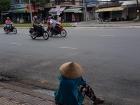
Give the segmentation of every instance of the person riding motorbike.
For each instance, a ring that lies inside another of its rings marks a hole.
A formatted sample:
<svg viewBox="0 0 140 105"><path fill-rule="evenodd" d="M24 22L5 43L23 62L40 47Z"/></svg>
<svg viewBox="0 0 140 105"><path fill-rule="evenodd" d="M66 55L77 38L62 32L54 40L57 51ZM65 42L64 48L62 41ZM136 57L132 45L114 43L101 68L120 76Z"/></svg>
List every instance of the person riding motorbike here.
<svg viewBox="0 0 140 105"><path fill-rule="evenodd" d="M32 23L33 27L29 29L29 32L32 39L36 39L38 37L43 37L46 41L49 37L49 36L47 32L48 31L45 31L43 23L42 24L41 20L38 20L40 19L36 16L34 16L33 19L33 25Z"/></svg>
<svg viewBox="0 0 140 105"><path fill-rule="evenodd" d="M34 30L40 34L43 34L44 30L42 26L40 25L41 23L36 15L35 17L34 15L33 20L33 26Z"/></svg>
<svg viewBox="0 0 140 105"><path fill-rule="evenodd" d="M49 15L47 23L48 25L48 30L52 32L52 34L56 31L57 31L59 27L59 26L62 24L54 19L52 19Z"/></svg>
<svg viewBox="0 0 140 105"><path fill-rule="evenodd" d="M7 18L5 21L5 23L4 30L5 30L7 25L10 25L10 29L13 30L14 28L12 20L8 17Z"/></svg>

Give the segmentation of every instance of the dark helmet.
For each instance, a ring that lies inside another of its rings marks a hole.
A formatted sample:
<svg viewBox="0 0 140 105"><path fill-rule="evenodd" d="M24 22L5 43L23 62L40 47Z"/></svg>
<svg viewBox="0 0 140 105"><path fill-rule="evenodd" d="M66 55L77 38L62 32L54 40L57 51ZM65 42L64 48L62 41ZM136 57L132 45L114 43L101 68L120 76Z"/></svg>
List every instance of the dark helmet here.
<svg viewBox="0 0 140 105"><path fill-rule="evenodd" d="M53 17L49 16L48 15L48 19L51 19Z"/></svg>

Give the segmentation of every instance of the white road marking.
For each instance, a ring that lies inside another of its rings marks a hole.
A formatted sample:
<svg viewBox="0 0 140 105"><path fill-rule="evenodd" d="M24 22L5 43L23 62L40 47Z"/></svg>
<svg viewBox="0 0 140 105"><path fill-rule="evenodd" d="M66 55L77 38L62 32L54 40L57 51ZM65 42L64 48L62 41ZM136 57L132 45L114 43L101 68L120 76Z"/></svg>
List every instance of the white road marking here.
<svg viewBox="0 0 140 105"><path fill-rule="evenodd" d="M64 46L62 47L58 47L64 49L69 49L76 50L77 48Z"/></svg>
<svg viewBox="0 0 140 105"><path fill-rule="evenodd" d="M91 29L98 29L96 28L101 29L123 29L134 28L138 29L136 28L140 28L140 26L111 26L113 27L109 26L80 26L82 27L78 26L80 27L74 27L76 30L76 28L83 29L83 28L86 29L86 28Z"/></svg>
<svg viewBox="0 0 140 105"><path fill-rule="evenodd" d="M21 46L21 44L16 42L11 42L13 43L9 43L12 45Z"/></svg>

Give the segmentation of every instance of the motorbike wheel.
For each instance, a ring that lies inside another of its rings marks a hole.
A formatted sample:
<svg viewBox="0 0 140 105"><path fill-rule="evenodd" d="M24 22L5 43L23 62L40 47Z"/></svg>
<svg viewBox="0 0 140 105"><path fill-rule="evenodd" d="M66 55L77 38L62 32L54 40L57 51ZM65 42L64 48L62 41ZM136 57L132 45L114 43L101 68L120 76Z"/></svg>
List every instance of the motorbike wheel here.
<svg viewBox="0 0 140 105"><path fill-rule="evenodd" d="M15 27L13 30L14 34L17 34L17 29Z"/></svg>
<svg viewBox="0 0 140 105"><path fill-rule="evenodd" d="M67 31L64 29L63 29L60 34L62 37L66 37L67 35Z"/></svg>
<svg viewBox="0 0 140 105"><path fill-rule="evenodd" d="M48 31L49 37L52 37L53 36L51 31Z"/></svg>
<svg viewBox="0 0 140 105"><path fill-rule="evenodd" d="M6 30L4 30L6 34L9 34L9 31L5 29Z"/></svg>
<svg viewBox="0 0 140 105"><path fill-rule="evenodd" d="M43 38L46 40L50 39L49 38L49 34L46 32L43 33Z"/></svg>

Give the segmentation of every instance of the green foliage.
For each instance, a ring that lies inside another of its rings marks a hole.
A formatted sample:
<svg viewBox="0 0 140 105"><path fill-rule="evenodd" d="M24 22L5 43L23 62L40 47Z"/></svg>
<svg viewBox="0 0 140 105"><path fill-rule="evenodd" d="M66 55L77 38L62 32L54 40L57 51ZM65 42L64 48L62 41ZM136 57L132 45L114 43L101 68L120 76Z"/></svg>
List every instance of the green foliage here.
<svg viewBox="0 0 140 105"><path fill-rule="evenodd" d="M0 11L4 11L9 10L10 6L11 0L0 0Z"/></svg>
<svg viewBox="0 0 140 105"><path fill-rule="evenodd" d="M2 24L2 21L0 19L0 24Z"/></svg>
<svg viewBox="0 0 140 105"><path fill-rule="evenodd" d="M74 27L72 24L68 23L62 23L62 26L65 27Z"/></svg>

